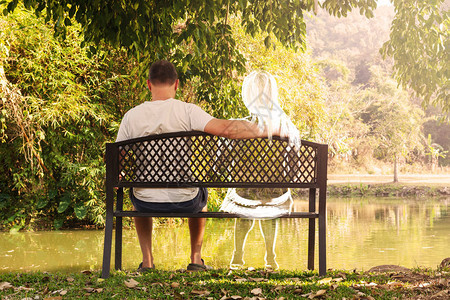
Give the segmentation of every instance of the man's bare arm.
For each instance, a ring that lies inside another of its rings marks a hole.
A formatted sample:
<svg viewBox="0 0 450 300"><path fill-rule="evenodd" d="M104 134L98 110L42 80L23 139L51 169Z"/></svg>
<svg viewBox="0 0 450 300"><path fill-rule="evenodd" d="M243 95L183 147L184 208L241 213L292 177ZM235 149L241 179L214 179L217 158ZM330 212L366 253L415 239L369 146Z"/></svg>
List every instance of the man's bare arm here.
<svg viewBox="0 0 450 300"><path fill-rule="evenodd" d="M215 135L235 139L254 138L263 137L267 137L267 130L261 131L258 126L254 123L244 120L231 120L217 119L213 119L207 123L204 129L205 132ZM273 134L277 135L276 133Z"/></svg>

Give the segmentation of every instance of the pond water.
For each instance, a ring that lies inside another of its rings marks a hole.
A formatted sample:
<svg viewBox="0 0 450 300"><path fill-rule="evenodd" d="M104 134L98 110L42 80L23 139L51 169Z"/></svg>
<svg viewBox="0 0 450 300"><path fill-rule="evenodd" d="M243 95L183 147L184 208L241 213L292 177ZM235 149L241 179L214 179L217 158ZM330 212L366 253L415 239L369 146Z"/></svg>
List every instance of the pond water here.
<svg viewBox="0 0 450 300"><path fill-rule="evenodd" d="M330 198L327 207L327 267L335 269L351 269L366 270L374 266L384 264L394 264L409 267L435 267L445 258L450 256L450 199L362 198ZM11 233L0 233L0 272L17 271L76 271L101 268L103 241L103 231L85 230ZM299 219L283 219L278 221L275 245L276 261L281 269L306 269L307 259L307 220ZM164 269L174 269L185 268L189 261L189 235L186 222L180 226L162 226L154 229L154 255L157 268ZM209 219L207 225L202 256L208 264L214 267L228 267L233 256L235 228L235 219L215 220ZM245 240L243 256L245 263L244 267L265 267L265 241L257 222ZM141 260L139 245L134 230L124 230L123 261L123 269L135 269ZM294 205L296 210L305 209L308 203L304 200L297 200ZM243 237L247 231L245 224L238 224L238 235ZM271 237L266 231L266 240ZM266 225L275 225L269 221Z"/></svg>

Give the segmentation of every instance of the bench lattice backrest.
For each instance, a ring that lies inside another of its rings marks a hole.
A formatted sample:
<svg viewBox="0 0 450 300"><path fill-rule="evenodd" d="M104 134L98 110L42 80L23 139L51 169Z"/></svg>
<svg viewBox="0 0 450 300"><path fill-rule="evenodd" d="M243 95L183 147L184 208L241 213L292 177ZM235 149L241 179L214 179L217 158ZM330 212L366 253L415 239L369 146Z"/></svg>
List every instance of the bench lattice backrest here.
<svg viewBox="0 0 450 300"><path fill-rule="evenodd" d="M225 187L229 186L240 187L302 187L318 184L318 161L320 144L303 141L300 149L291 148L286 138L275 137L271 140L264 138L235 140L214 136L201 132L179 132L150 136L109 144L108 156L111 155L116 158L111 160L115 165L113 178L116 186L169 187L198 186Z"/></svg>

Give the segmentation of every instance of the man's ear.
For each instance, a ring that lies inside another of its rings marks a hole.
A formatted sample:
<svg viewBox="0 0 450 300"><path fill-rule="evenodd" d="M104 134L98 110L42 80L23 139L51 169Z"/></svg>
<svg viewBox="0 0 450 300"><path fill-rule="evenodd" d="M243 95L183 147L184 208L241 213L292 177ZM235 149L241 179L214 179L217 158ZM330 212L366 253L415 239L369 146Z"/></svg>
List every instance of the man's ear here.
<svg viewBox="0 0 450 300"><path fill-rule="evenodd" d="M153 90L151 88L151 84L150 80L147 79L147 86L150 91Z"/></svg>
<svg viewBox="0 0 450 300"><path fill-rule="evenodd" d="M179 79L178 78L175 82L175 91L177 91L179 83Z"/></svg>

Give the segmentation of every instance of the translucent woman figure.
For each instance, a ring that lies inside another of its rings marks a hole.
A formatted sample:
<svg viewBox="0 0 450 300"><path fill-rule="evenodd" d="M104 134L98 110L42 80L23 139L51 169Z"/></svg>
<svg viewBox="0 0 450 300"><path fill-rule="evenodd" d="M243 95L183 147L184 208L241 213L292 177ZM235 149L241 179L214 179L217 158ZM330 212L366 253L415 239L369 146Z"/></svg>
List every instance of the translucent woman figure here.
<svg viewBox="0 0 450 300"><path fill-rule="evenodd" d="M221 207L222 211L239 214L244 218L235 220L234 250L230 268L235 269L244 266L244 248L247 237L257 220L265 243L265 268L270 269L277 269L278 265L276 261L275 244L279 219L275 218L291 211L292 203L291 193L289 189L233 189L229 189ZM269 133L276 132L283 136L288 136L290 147L300 148L300 133L278 103L278 92L275 79L271 74L263 71L256 71L249 74L244 80L242 88L242 99L250 113L249 119L258 124L262 131L265 127Z"/></svg>

